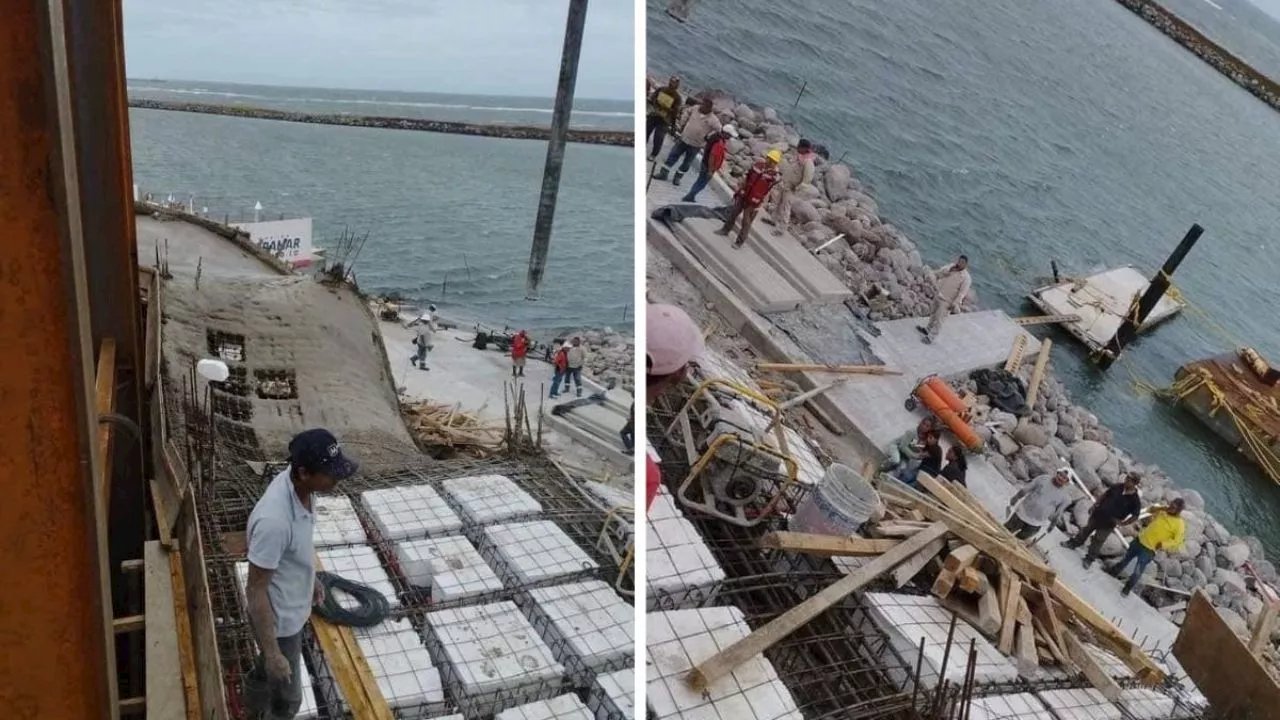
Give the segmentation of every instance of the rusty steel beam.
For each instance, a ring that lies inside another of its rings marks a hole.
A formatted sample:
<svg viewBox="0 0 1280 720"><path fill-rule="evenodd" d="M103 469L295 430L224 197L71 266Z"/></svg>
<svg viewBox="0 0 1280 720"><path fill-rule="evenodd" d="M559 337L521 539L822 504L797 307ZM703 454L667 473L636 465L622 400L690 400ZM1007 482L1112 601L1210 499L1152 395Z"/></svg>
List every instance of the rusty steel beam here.
<svg viewBox="0 0 1280 720"><path fill-rule="evenodd" d="M108 718L118 716L106 539L106 504L95 478L97 421L92 392L94 355L80 207L80 187L62 2L58 0L4 0L0 36L0 158L0 227L6 229L0 263L0 325L8 339L0 356L0 462L4 493L0 508L0 556L5 558L6 581L0 604L0 705L7 717L56 718Z"/></svg>

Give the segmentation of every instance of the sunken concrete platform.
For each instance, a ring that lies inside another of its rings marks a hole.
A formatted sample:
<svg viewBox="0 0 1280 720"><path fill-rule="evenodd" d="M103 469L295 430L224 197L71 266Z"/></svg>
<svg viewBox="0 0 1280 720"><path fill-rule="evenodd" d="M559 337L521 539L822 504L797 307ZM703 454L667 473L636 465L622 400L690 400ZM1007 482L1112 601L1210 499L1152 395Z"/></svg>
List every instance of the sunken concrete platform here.
<svg viewBox="0 0 1280 720"><path fill-rule="evenodd" d="M587 700L588 708L593 711L595 720L635 720L635 695L634 691L636 675L632 668L596 676Z"/></svg>
<svg viewBox="0 0 1280 720"><path fill-rule="evenodd" d="M711 608L652 613L647 614L647 661L646 682L648 706L656 720L804 720L789 689L780 679L773 665L763 655L756 655L700 693L690 689L684 679L690 669L751 633L742 613L735 607L715 607Z"/></svg>
<svg viewBox="0 0 1280 720"><path fill-rule="evenodd" d="M612 587L601 580L583 582L535 589L528 591L532 604L526 606L527 616L551 646L557 659L580 684L588 684L593 673L632 668L634 651L634 608L619 597Z"/></svg>
<svg viewBox="0 0 1280 720"><path fill-rule="evenodd" d="M577 697L567 693L547 700L542 700L508 709L496 714L494 720L593 720L593 714L585 704Z"/></svg>
<svg viewBox="0 0 1280 720"><path fill-rule="evenodd" d="M424 485L400 486L364 492L361 499L382 539L389 542L454 534L462 529L462 521L445 500L432 486Z"/></svg>
<svg viewBox="0 0 1280 720"><path fill-rule="evenodd" d="M542 511L541 505L509 478L499 475L485 475L450 479L442 483L444 492L457 507L463 519L472 524L479 525L535 515Z"/></svg>
<svg viewBox="0 0 1280 720"><path fill-rule="evenodd" d="M503 585L493 570L478 551L464 536L452 536L440 538L402 541L394 545L395 556L407 581L417 587L430 588L432 603L452 601L502 590Z"/></svg>
<svg viewBox="0 0 1280 720"><path fill-rule="evenodd" d="M692 523L683 516L670 492L662 486L648 511L646 555L646 581L648 589L646 600L650 610L700 607L712 603L726 574Z"/></svg>
<svg viewBox="0 0 1280 720"><path fill-rule="evenodd" d="M719 235L715 231L722 225L719 221L707 218L689 218L666 228L682 245L728 285L752 308L763 313L794 310L808 300L799 290L786 281L785 277L749 246L735 248L732 244L733 238Z"/></svg>
<svg viewBox="0 0 1280 720"><path fill-rule="evenodd" d="M592 559L555 523L544 520L484 527L485 548L494 559L497 570L504 583L514 588L526 586L554 579L581 575L598 569L599 565Z"/></svg>

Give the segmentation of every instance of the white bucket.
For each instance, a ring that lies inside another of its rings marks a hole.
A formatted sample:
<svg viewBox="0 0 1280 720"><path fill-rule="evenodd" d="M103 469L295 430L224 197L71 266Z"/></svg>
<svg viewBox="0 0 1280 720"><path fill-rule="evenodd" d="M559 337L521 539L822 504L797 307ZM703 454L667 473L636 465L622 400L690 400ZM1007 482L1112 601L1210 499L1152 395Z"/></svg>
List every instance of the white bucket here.
<svg viewBox="0 0 1280 720"><path fill-rule="evenodd" d="M844 536L855 534L860 526L877 514L882 504L878 494L868 481L853 469L836 462L828 468L821 483L809 491L797 508L789 524L790 529L797 532Z"/></svg>

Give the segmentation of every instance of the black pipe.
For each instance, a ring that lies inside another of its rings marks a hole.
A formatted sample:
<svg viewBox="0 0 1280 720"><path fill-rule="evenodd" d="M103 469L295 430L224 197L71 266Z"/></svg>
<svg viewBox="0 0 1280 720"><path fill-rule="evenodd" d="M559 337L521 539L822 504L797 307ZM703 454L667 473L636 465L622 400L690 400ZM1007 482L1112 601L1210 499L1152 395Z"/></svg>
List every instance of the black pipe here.
<svg viewBox="0 0 1280 720"><path fill-rule="evenodd" d="M1194 224L1165 262L1161 269L1151 280L1135 309L1126 316L1114 335L1097 357L1097 365L1105 371L1118 359L1125 346L1135 338L1140 327L1170 287L1172 275L1204 232L1201 226Z"/></svg>
<svg viewBox="0 0 1280 720"><path fill-rule="evenodd" d="M527 280L526 299L536 300L546 265L573 103L584 29L588 0L570 0L565 37L541 192L535 224Z"/></svg>

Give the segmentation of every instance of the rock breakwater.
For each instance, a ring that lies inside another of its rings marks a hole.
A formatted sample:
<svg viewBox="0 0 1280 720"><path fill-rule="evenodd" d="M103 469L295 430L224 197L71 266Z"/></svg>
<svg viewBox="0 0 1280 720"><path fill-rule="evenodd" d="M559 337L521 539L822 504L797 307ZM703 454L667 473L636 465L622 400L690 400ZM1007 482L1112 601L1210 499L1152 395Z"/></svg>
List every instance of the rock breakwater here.
<svg viewBox="0 0 1280 720"><path fill-rule="evenodd" d="M128 106L135 108L220 115L235 117L302 123L457 134L508 139L547 140L550 135L550 127L495 124L461 123L412 118L339 114L319 114L235 105L165 101L130 97ZM620 131L569 129L568 142L629 147L634 146L634 132Z"/></svg>

